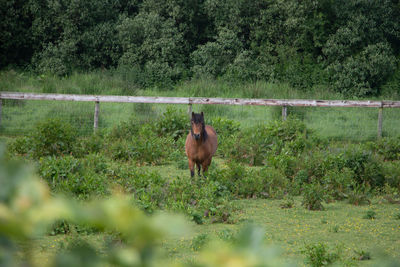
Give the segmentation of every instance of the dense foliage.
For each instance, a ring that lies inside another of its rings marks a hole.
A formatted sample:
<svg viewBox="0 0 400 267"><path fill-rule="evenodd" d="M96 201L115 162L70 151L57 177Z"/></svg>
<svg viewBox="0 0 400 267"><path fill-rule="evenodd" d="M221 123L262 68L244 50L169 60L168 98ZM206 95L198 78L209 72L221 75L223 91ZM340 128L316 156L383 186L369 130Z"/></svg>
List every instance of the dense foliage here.
<svg viewBox="0 0 400 267"><path fill-rule="evenodd" d="M383 0L375 1L363 0L349 1L341 0L337 1L257 0L224 1L220 0L141 0L93 1L49 0L23 1L1 1L0 10L2 21L0 28L0 68L12 65L25 65L40 73L48 72L63 76L68 75L75 71L84 71L103 68L116 68L129 74L138 86L161 86L165 88L180 80L200 76L223 77L232 80L261 80L286 82L297 88L310 89L314 86L324 86L350 96L378 95L383 87L392 88L398 81L398 59L400 51L400 5L397 1Z"/></svg>

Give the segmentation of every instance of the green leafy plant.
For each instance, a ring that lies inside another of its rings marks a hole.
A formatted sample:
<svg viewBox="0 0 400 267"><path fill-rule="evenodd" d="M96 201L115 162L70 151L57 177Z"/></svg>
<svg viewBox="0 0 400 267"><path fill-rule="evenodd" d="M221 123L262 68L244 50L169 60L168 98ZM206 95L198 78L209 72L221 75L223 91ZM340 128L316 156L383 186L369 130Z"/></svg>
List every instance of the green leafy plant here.
<svg viewBox="0 0 400 267"><path fill-rule="evenodd" d="M321 185L317 183L318 184L311 184L307 185L304 187L302 204L306 209L311 210L323 210L324 208L322 204L322 202L324 199L324 191Z"/></svg>
<svg viewBox="0 0 400 267"><path fill-rule="evenodd" d="M69 124L57 119L49 119L45 121L38 123L32 133L31 138L33 155L35 158L39 158L43 156L47 156L56 155L56 156L69 154L73 151L73 147L76 140L76 132Z"/></svg>
<svg viewBox="0 0 400 267"><path fill-rule="evenodd" d="M376 212L372 210L368 210L364 216L362 217L365 219L376 219Z"/></svg>
<svg viewBox="0 0 400 267"><path fill-rule="evenodd" d="M357 250L353 251L355 252L357 256L356 255L356 259L362 261L366 260L370 260L371 258L371 253L367 251L361 250Z"/></svg>
<svg viewBox="0 0 400 267"><path fill-rule="evenodd" d="M335 252L330 252L326 245L322 243L317 243L315 244L310 244L306 245L304 249L302 250L302 254L304 254L306 258L304 262L310 266L320 267L318 266L326 266L331 264L340 259L340 251L339 247L337 247Z"/></svg>

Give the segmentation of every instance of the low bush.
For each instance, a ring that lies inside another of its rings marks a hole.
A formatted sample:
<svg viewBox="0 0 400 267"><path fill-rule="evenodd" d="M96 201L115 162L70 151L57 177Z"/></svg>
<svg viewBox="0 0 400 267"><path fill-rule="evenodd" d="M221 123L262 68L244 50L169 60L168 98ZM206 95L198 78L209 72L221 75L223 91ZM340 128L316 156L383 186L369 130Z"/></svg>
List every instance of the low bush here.
<svg viewBox="0 0 400 267"><path fill-rule="evenodd" d="M364 216L363 215L363 219L376 219L376 212L372 210L368 210Z"/></svg>
<svg viewBox="0 0 400 267"><path fill-rule="evenodd" d="M322 187L319 183L315 183L313 184L309 184L304 187L302 204L306 209L311 210L323 210L324 208L322 204L324 200L324 193L325 193Z"/></svg>
<svg viewBox="0 0 400 267"><path fill-rule="evenodd" d="M390 187L397 188L398 191L400 191L400 166L399 162L393 162L387 161L389 162L383 162L382 165L383 170L383 174L385 178L385 183L387 183Z"/></svg>
<svg viewBox="0 0 400 267"><path fill-rule="evenodd" d="M202 214L203 218L209 219L211 223L218 222L230 222L231 215L234 210L233 204L229 202L227 198L220 193L220 185L216 182L209 179L203 179L192 183L189 177L178 177L170 182L167 189L167 198L166 203L168 209L183 212L190 215L195 219L195 214Z"/></svg>
<svg viewBox="0 0 400 267"><path fill-rule="evenodd" d="M31 138L30 138L26 136L20 136L22 137L18 137L14 140L8 144L8 150L12 153L19 155L27 155L32 149L32 143Z"/></svg>
<svg viewBox="0 0 400 267"><path fill-rule="evenodd" d="M309 144L308 135L304 123L297 119L293 118L289 118L285 121L278 120L266 125L260 125L252 127L243 131L238 134L236 141L232 143L232 148L229 152L231 157L235 158L237 160L248 163L252 165L262 165L267 157L270 155L276 156L282 153L293 156L299 156Z"/></svg>
<svg viewBox="0 0 400 267"><path fill-rule="evenodd" d="M323 182L324 190L331 199L337 200L341 200L347 198L350 191L354 183L353 181L354 173L346 167L341 170L329 170L323 178L322 180Z"/></svg>
<svg viewBox="0 0 400 267"><path fill-rule="evenodd" d="M356 184L354 185L353 186L353 190L349 191L348 196L348 202L351 204L358 206L358 205L362 205L369 204L370 202L369 197L370 199L370 187L365 185L362 185Z"/></svg>
<svg viewBox="0 0 400 267"><path fill-rule="evenodd" d="M155 165L164 163L168 160L174 150L175 143L172 137L159 137L153 130L152 124L144 124L135 135L131 136L128 140L124 139L120 139L112 141L109 141L105 147L105 153L114 160L127 161L135 161L141 164L151 164Z"/></svg>
<svg viewBox="0 0 400 267"><path fill-rule="evenodd" d="M112 128L109 132L106 137L108 139L115 140L119 139L130 140L133 136L137 134L140 128L140 126L135 120L131 119L130 120L121 122Z"/></svg>
<svg viewBox="0 0 400 267"><path fill-rule="evenodd" d="M101 135L97 134L93 134L87 137L79 138L76 142L73 149L73 153L72 154L76 157L83 157L88 154L93 153L100 153L103 151L105 142L103 137Z"/></svg>
<svg viewBox="0 0 400 267"><path fill-rule="evenodd" d="M155 123L155 130L159 136L167 137L171 137L176 140L185 135L189 131L190 127L190 121L188 117L184 112L180 112L176 109L168 106L166 110L163 114Z"/></svg>
<svg viewBox="0 0 400 267"><path fill-rule="evenodd" d="M310 266L316 267L325 266L329 265L340 259L340 248L337 247L334 252L330 252L328 247L324 244L322 243L318 243L316 244L312 244L306 245L304 250L302 250L302 254L304 254L306 258L305 259L305 263Z"/></svg>
<svg viewBox="0 0 400 267"><path fill-rule="evenodd" d="M103 165L99 164L102 159L97 158L97 156L91 156L87 159L77 159L71 156L58 157L52 156L42 157L39 163L38 173L49 185L52 190L56 192L61 192L65 194L71 194L78 198L88 198L93 195L105 195L109 194L108 189L108 184L105 175L101 175L105 168L103 160ZM91 166L97 165L97 172L94 171L95 169L88 167Z"/></svg>
<svg viewBox="0 0 400 267"><path fill-rule="evenodd" d="M218 137L224 136L231 136L239 132L240 130L240 123L234 120L222 117L216 117L211 119L210 125L216 130Z"/></svg>
<svg viewBox="0 0 400 267"><path fill-rule="evenodd" d="M64 155L71 153L73 151L73 147L76 140L76 130L72 128L69 124L57 119L48 119L48 120L38 123L33 131L31 136L33 156L36 158L39 158L43 156Z"/></svg>
<svg viewBox="0 0 400 267"><path fill-rule="evenodd" d="M354 177L355 181L359 184L366 184L372 187L380 187L384 185L384 181L385 179L382 166L379 161L371 152L361 148L362 147L355 147L346 150L343 154L343 165L349 169L354 172Z"/></svg>
<svg viewBox="0 0 400 267"><path fill-rule="evenodd" d="M398 138L382 138L375 143L374 146L376 152L384 157L385 160L400 160L400 137L396 137Z"/></svg>

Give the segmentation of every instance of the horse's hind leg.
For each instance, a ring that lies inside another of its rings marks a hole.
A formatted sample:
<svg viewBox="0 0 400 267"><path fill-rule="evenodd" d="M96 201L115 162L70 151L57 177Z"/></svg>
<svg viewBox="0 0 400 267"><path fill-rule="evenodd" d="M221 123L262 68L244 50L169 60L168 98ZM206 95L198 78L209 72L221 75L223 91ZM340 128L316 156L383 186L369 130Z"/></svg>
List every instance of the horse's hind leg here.
<svg viewBox="0 0 400 267"><path fill-rule="evenodd" d="M190 159L188 160L190 172L191 173L191 177L194 177L194 171L195 163Z"/></svg>

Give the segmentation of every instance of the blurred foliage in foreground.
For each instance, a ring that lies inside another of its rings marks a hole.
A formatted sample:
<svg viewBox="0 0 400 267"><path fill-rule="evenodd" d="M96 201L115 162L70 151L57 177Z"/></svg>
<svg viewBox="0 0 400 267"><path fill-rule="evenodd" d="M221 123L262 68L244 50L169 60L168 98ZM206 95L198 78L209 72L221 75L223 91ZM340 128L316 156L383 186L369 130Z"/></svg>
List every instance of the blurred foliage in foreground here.
<svg viewBox="0 0 400 267"><path fill-rule="evenodd" d="M99 231L110 235L114 240L107 245L103 253L98 253L94 247L84 242L74 242L64 250L55 253L48 261L48 266L200 266L281 266L285 263L273 249L266 249L263 245L263 233L260 229L253 227L246 227L238 237L236 243L215 243L211 242L210 246L200 253L194 262L186 263L168 260L158 246L167 235L183 235L189 228L182 218L165 214L159 214L148 216L134 206L126 196L116 193L112 197L83 204L57 196L52 196L47 186L36 177L32 175L30 169L18 163L10 161L4 158L2 151L0 153L0 266L36 266L34 249L35 241L44 236L51 225L58 220L67 220L77 224L82 224L95 228ZM45 263L41 262L40 267Z"/></svg>

